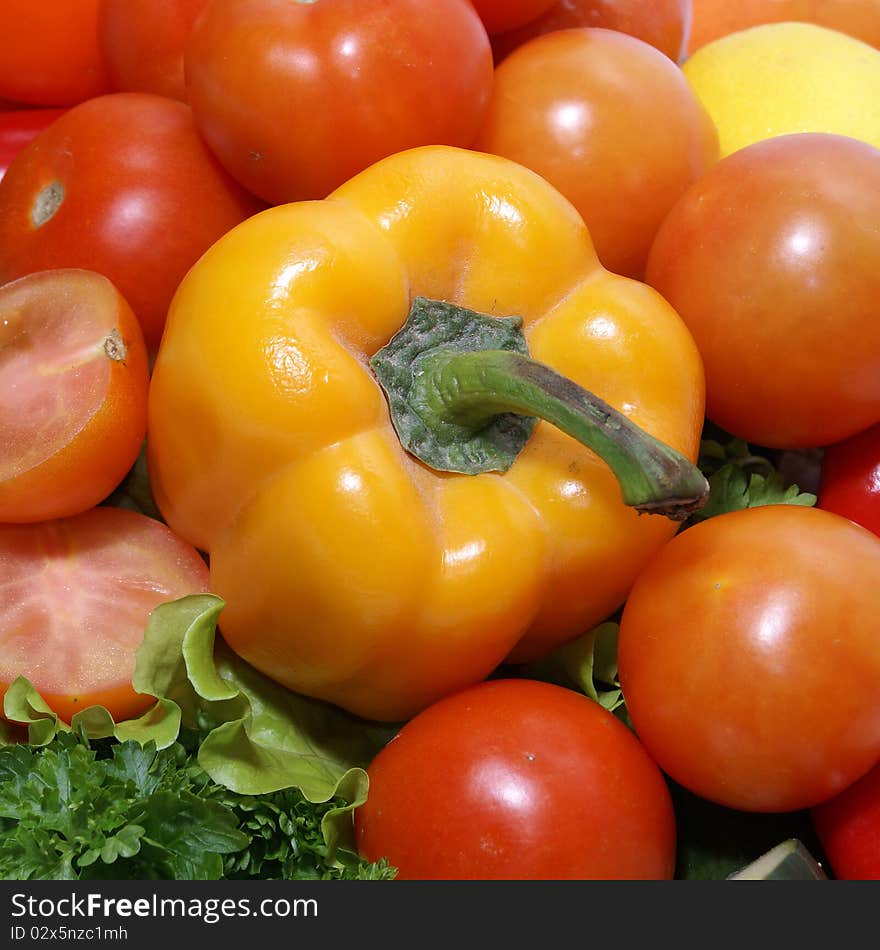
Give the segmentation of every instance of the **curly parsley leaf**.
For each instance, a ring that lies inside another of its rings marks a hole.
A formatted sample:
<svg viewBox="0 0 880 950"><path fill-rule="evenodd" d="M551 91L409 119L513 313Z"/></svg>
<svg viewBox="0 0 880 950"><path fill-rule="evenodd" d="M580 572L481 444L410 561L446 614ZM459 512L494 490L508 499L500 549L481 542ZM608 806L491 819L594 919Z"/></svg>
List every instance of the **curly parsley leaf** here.
<svg viewBox="0 0 880 950"><path fill-rule="evenodd" d="M258 796L240 795L214 782L180 742L163 750L133 741L89 744L82 736L62 732L45 746L11 745L0 748L0 879L208 879L258 877L262 879L343 878L391 879L395 872L384 863L370 864L351 851L328 844L323 826L330 813L350 808L342 799L311 803L295 788Z"/></svg>
<svg viewBox="0 0 880 950"><path fill-rule="evenodd" d="M771 458L760 451L753 451L747 443L740 439L719 440L706 438L701 445L699 467L708 478L710 489L709 499L705 506L691 518L692 524L714 516L748 508L779 504L811 506L816 505L816 494L801 491L797 484L790 483Z"/></svg>

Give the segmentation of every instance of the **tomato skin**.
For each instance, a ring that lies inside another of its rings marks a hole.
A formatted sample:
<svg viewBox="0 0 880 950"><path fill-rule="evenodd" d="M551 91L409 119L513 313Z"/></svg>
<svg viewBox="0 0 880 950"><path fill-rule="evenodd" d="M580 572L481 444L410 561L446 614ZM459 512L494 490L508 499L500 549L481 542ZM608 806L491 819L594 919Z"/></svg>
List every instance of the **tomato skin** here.
<svg viewBox="0 0 880 950"><path fill-rule="evenodd" d="M99 506L71 518L21 525L0 524L0 575L5 580L0 590L0 696L19 674L28 677L53 711L66 722L78 711L94 704L104 705L117 721L139 715L152 705L154 698L135 692L131 684L137 649L141 643L150 611L160 603L208 590L208 569L198 552L161 522L129 510Z"/></svg>
<svg viewBox="0 0 880 950"><path fill-rule="evenodd" d="M661 773L629 730L614 716L582 694L540 681L495 679L436 702L407 723L368 767L370 788L366 804L355 812L356 839L360 853L373 860L386 856L405 879L669 879L675 871L675 821L669 792Z"/></svg>
<svg viewBox="0 0 880 950"><path fill-rule="evenodd" d="M619 643L619 676L634 728L652 757L677 782L702 797L742 811L779 812L807 808L836 794L864 774L880 756L880 650L875 624L880 608L880 539L847 519L815 508L777 504L714 517L683 532L665 546L637 580L623 610Z"/></svg>
<svg viewBox="0 0 880 950"><path fill-rule="evenodd" d="M471 0L488 33L492 34L513 29L532 21L551 7L555 0Z"/></svg>
<svg viewBox="0 0 880 950"><path fill-rule="evenodd" d="M490 108L475 148L505 156L539 173L567 197L585 219L603 266L615 273L640 279L655 234L667 213L688 187L718 159L718 141L714 124L674 63L650 45L623 33L604 29L571 29L540 35L518 48L497 67Z"/></svg>
<svg viewBox="0 0 880 950"><path fill-rule="evenodd" d="M226 168L246 187L272 204L326 196L331 190L382 157L410 147L431 144L470 146L478 131L488 101L494 72L488 34L468 0L336 0L318 3L291 3L287 0L213 0L193 29L185 54L187 91L200 131Z"/></svg>
<svg viewBox="0 0 880 950"><path fill-rule="evenodd" d="M835 877L841 880L880 880L880 764L864 776L831 799L814 807L811 811L812 823Z"/></svg>
<svg viewBox="0 0 880 950"><path fill-rule="evenodd" d="M0 441L5 447L0 463L0 522L31 522L71 516L96 505L115 489L136 460L146 433L149 374L146 346L135 314L109 280L90 271L55 270L31 274L0 287L0 385L8 395L0 410ZM59 406L49 418L42 411L46 404ZM27 376L43 382L29 387Z"/></svg>
<svg viewBox="0 0 880 950"><path fill-rule="evenodd" d="M95 270L113 281L139 318L149 350L157 348L171 296L189 267L221 235L262 206L225 173L200 140L187 105L163 97L134 93L118 93L92 99L70 109L17 155L0 184L0 281L8 281L35 271L67 267ZM37 227L32 216L39 197L53 182L63 187L63 199L54 214Z"/></svg>
<svg viewBox="0 0 880 950"><path fill-rule="evenodd" d="M652 45L676 62L682 61L690 32L692 11L691 0L556 0L543 14L517 29L512 29L492 36L492 45L496 63L533 37L558 30L580 27L612 29L631 35Z"/></svg>
<svg viewBox="0 0 880 950"><path fill-rule="evenodd" d="M46 109L23 109L12 111L0 111L0 178L1 180L12 160L22 148L60 116L66 110L45 108Z"/></svg>
<svg viewBox="0 0 880 950"><path fill-rule="evenodd" d="M98 0L4 0L0 6L0 98L34 106L69 106L109 91L108 79L98 45L97 32Z"/></svg>
<svg viewBox="0 0 880 950"><path fill-rule="evenodd" d="M823 454L818 495L818 506L846 517L880 535L880 425L876 425L847 439L826 447Z"/></svg>
<svg viewBox="0 0 880 950"><path fill-rule="evenodd" d="M812 23L846 33L880 49L880 0L735 0L693 0L693 24L688 46L688 55L710 42L730 33L762 24L789 21L800 21Z"/></svg>
<svg viewBox="0 0 880 950"><path fill-rule="evenodd" d="M186 101L184 70L184 49L193 25L208 0L101 0L98 19L99 40L112 88L119 91L146 92Z"/></svg>
<svg viewBox="0 0 880 950"><path fill-rule="evenodd" d="M755 444L779 448L817 447L843 439L880 421L880 322L876 318L880 274L880 150L842 135L804 133L763 140L726 157L690 188L664 220L651 250L645 279L667 299L687 323L700 350L707 373L707 416L727 431Z"/></svg>

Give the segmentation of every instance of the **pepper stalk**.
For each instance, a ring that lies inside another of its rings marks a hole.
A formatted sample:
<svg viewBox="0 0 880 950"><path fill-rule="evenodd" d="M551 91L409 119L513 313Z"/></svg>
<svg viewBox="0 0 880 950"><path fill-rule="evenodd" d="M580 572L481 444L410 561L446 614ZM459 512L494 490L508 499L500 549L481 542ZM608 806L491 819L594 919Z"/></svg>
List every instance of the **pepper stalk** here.
<svg viewBox="0 0 880 950"><path fill-rule="evenodd" d="M404 448L434 470L472 474L508 470L525 445L538 419L544 419L592 450L608 464L620 486L624 503L642 513L660 514L676 521L684 521L708 501L709 483L695 464L671 447L650 435L601 398L529 356L520 317L493 318L449 303L419 297L414 300L405 325L370 361L389 402L392 422Z"/></svg>

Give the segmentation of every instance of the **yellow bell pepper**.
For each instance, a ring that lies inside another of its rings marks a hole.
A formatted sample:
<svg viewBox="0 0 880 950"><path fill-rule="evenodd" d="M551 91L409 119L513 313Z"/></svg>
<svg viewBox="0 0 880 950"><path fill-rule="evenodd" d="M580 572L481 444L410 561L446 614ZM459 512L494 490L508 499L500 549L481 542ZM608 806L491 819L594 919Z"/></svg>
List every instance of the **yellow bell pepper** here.
<svg viewBox="0 0 880 950"><path fill-rule="evenodd" d="M542 178L507 159L438 145L396 154L364 171L324 200L278 206L252 217L221 238L188 273L171 306L151 385L148 439L150 473L158 505L171 527L210 555L212 589L226 601L219 629L230 646L261 671L299 692L328 700L367 718L400 721L442 696L486 677L501 661L535 659L603 620L620 605L645 562L676 532L676 520L702 501L706 483L694 466L704 415L702 364L688 331L673 309L647 285L609 273L599 265L587 229L573 207ZM426 361L398 336L414 303L422 319L457 320L468 316L448 303L489 316L482 329L513 336L485 353ZM456 449L461 433L504 440L536 399L549 422L526 419L506 462L443 470L433 454L416 458L426 425L434 442L467 461L484 450ZM377 377L389 361L420 390L408 423L388 409L405 396L385 390ZM559 384L548 399L532 392L542 374ZM492 388L511 367L516 384ZM581 427L593 449L575 440Z"/></svg>

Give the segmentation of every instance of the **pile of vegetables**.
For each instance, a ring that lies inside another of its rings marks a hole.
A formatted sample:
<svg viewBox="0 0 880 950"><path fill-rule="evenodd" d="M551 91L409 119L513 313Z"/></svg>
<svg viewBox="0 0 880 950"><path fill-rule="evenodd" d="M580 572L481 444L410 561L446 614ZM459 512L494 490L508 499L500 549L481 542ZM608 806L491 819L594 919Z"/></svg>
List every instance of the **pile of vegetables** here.
<svg viewBox="0 0 880 950"><path fill-rule="evenodd" d="M880 82L880 3L830 5L814 23L810 5L753 0L736 23L711 0L141 0L5 0L0 26L0 488L0 877L16 879L692 879L880 877L880 126L870 104L827 116L807 84L747 105L717 64L741 63L743 84L784 60Z"/></svg>

